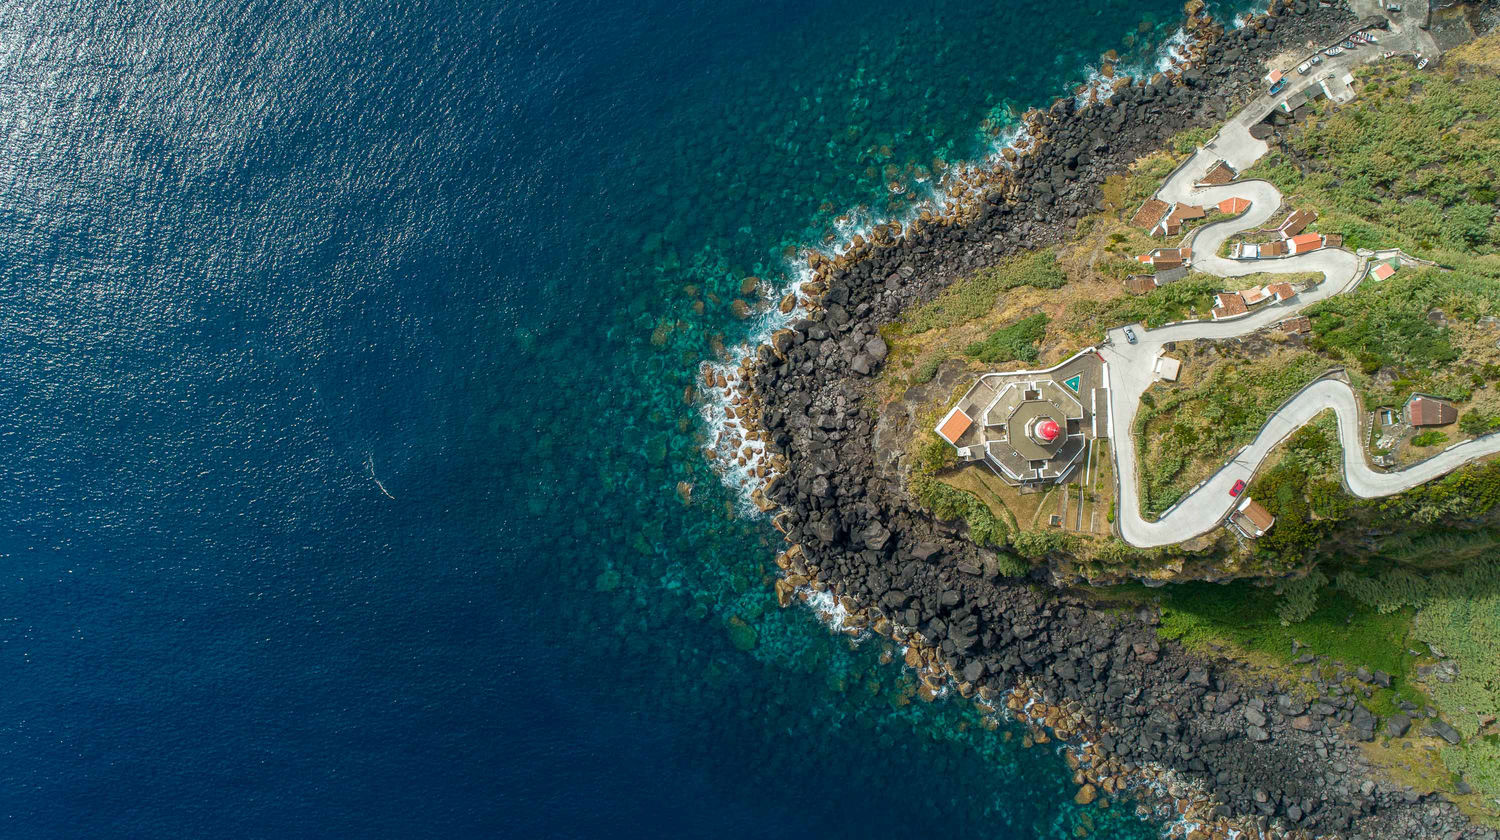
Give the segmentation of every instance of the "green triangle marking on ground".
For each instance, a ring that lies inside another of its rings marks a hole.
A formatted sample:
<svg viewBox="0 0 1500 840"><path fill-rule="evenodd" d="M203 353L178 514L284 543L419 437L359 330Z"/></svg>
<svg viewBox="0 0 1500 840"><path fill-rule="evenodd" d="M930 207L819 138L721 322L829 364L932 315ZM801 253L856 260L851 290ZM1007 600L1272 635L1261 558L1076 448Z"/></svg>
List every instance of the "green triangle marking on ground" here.
<svg viewBox="0 0 1500 840"><path fill-rule="evenodd" d="M1081 380L1081 374L1072 377L1064 381L1064 384L1076 394L1079 392Z"/></svg>

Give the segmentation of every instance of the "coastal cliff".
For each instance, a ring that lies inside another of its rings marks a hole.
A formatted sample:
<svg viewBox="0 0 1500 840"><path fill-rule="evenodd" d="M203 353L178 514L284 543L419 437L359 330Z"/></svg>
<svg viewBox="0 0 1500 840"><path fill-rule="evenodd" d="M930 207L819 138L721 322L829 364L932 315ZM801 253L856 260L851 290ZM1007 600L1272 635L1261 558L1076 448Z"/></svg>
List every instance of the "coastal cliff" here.
<svg viewBox="0 0 1500 840"><path fill-rule="evenodd" d="M1184 70L1143 81L1116 79L1106 102L1061 98L1048 110L1028 114L1027 133L1036 143L1011 164L971 175L968 188L943 216L880 227L837 257L814 256L804 293L814 304L811 314L777 335L740 368L748 390L741 412L758 419L757 434L776 468L761 497L790 546L777 560L787 574L777 586L784 604L806 588L831 591L850 616L849 622L907 643L907 664L922 670L930 695L953 683L961 695L1008 708L1079 747L1080 798L1132 788L1180 812L1201 836L1227 836L1232 829L1273 836L1439 836L1494 838L1493 830L1471 824L1451 804L1387 780L1370 768L1357 743L1372 739L1378 719L1354 692L1309 701L1288 687L1249 678L1225 661L1209 661L1157 636L1151 609L1105 612L1085 598L1011 578L1001 559L917 506L873 445L876 424L865 407L888 348L878 328L963 276L1009 255L1058 242L1099 205L1103 180L1183 130L1221 122L1260 76L1263 57L1309 42L1326 43L1358 24L1349 10L1300 3L1273 5L1273 13L1227 33L1189 8L1193 62Z"/></svg>

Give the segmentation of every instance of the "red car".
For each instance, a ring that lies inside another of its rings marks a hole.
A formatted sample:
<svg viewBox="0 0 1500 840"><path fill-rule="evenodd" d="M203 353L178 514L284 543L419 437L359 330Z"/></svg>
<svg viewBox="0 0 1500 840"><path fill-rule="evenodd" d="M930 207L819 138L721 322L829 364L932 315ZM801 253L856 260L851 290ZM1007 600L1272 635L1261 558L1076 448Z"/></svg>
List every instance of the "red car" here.
<svg viewBox="0 0 1500 840"><path fill-rule="evenodd" d="M1246 485L1245 480L1237 480L1231 488L1229 494L1233 497L1238 497L1244 489Z"/></svg>

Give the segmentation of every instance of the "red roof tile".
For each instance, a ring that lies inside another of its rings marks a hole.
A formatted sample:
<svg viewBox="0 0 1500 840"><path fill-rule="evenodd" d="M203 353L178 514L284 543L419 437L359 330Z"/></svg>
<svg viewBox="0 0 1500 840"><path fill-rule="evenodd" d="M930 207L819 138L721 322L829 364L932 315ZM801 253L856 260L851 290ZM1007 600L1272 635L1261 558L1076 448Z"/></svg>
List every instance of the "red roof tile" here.
<svg viewBox="0 0 1500 840"><path fill-rule="evenodd" d="M1237 215L1248 209L1251 203L1248 199L1235 197L1219 202L1218 207L1219 212L1229 215Z"/></svg>
<svg viewBox="0 0 1500 840"><path fill-rule="evenodd" d="M960 409L955 408L943 422L938 431L940 435L950 443L956 445L958 440L968 429L972 424L971 418Z"/></svg>

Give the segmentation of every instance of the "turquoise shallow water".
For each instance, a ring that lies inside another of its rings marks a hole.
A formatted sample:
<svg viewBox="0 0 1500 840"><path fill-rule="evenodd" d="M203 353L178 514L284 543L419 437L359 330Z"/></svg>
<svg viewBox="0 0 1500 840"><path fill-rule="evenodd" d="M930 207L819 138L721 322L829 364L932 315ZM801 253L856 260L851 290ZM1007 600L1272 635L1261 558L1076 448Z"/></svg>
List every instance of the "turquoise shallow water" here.
<svg viewBox="0 0 1500 840"><path fill-rule="evenodd" d="M771 587L777 535L764 520L743 517L709 465L694 386L699 364L752 332L733 304L747 274L779 283L789 247L822 241L842 215L901 213L946 164L986 154L1013 115L1071 89L1105 49L1142 62L1175 30L1176 0L745 3L423 2L392 10L369 3L53 3L0 19L0 205L1 463L10 519L0 583L0 816L13 836L848 837L900 833L995 837L1154 836L1126 807L1075 807L1064 761L1053 748L1022 749L1014 726L991 730L963 703L915 701L911 675L879 661L883 643L834 636L805 609L777 610Z"/></svg>

